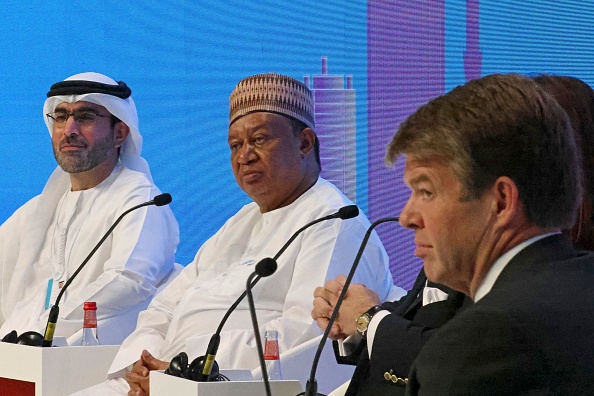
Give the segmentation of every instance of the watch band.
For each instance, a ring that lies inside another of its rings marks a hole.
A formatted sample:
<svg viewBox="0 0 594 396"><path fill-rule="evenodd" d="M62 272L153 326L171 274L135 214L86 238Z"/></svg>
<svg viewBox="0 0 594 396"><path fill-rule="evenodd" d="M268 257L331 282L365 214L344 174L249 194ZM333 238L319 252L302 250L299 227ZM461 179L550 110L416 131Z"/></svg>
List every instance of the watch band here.
<svg viewBox="0 0 594 396"><path fill-rule="evenodd" d="M380 305L377 305L371 308L367 311L364 313L370 316L370 319L378 312L385 309Z"/></svg>

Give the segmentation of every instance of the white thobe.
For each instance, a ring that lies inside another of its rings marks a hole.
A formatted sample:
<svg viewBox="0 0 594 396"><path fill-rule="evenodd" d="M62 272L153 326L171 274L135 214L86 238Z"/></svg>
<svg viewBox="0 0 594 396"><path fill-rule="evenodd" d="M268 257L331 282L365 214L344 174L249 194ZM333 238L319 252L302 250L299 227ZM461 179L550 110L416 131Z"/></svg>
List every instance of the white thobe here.
<svg viewBox="0 0 594 396"><path fill-rule="evenodd" d="M261 213L256 203L247 204L201 247L195 258L170 285L155 297L146 311L140 313L137 328L123 343L110 369L110 377L122 376L123 370L140 358L141 350L146 349L158 358L167 361L182 351L186 351L191 359L204 354L209 340L229 307L245 289L246 280L258 261L266 257L273 257L295 231L311 221L332 213L351 203L336 187L320 178L315 185L290 205L267 213ZM277 271L269 277L260 279L253 292L260 329L276 329L279 334L279 348L281 353L320 334L320 330L311 317L313 290L327 280L348 272L370 222L361 214L356 218L345 220L333 219L316 224L302 233L279 258ZM216 358L221 368L240 368L255 369L259 365L247 302L243 301L230 316L221 333L221 343ZM368 243L354 279L377 291L380 298L384 299L392 291L393 279L389 270L388 257L378 237L374 232Z"/></svg>
<svg viewBox="0 0 594 396"><path fill-rule="evenodd" d="M21 207L0 227L0 274L1 336L14 329L19 333L29 330L43 332L47 321L48 280L60 277L59 272L66 272L65 278L71 276L107 230L125 210L151 199L161 192L141 174L119 164L107 179L92 189L79 192L68 192L69 186L62 191L54 192L54 205L48 203L44 192ZM175 251L179 240L179 228L170 208L150 206L128 213L92 257L67 290L60 302L60 314L54 336L70 337L83 327L83 302L95 301L98 307L97 314L100 341L105 344L119 344L135 327L138 313L146 307L156 291L156 286L166 278L173 268ZM50 211L45 229L40 231L39 211ZM54 291L58 282L54 281Z"/></svg>

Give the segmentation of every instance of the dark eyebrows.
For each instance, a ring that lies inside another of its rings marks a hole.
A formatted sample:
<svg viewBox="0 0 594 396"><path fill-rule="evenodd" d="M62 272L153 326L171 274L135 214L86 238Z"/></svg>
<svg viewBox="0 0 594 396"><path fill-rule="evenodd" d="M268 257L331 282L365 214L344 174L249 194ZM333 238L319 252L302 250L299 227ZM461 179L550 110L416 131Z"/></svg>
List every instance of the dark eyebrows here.
<svg viewBox="0 0 594 396"><path fill-rule="evenodd" d="M89 106L81 106L72 111L76 112L80 112L87 111L92 112L96 114L101 115L101 114L98 110L93 107ZM60 104L54 109L54 112L61 112L68 113L68 111L64 106Z"/></svg>

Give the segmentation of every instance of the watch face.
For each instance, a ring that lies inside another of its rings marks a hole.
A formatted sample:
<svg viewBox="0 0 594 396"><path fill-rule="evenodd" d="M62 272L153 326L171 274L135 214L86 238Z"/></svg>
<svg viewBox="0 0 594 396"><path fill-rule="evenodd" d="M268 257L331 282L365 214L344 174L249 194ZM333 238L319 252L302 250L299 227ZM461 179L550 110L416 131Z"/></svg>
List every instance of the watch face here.
<svg viewBox="0 0 594 396"><path fill-rule="evenodd" d="M356 325L358 331L361 332L363 332L368 329L367 328L369 324L369 319L367 315L365 313L357 318Z"/></svg>

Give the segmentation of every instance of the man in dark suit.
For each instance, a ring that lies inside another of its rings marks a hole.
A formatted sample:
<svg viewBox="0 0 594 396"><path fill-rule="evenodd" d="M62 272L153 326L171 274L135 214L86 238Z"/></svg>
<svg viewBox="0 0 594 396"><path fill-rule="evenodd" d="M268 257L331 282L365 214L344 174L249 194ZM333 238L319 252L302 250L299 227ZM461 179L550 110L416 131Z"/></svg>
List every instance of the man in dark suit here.
<svg viewBox="0 0 594 396"><path fill-rule="evenodd" d="M386 302L371 310L375 313L381 312L385 314L375 327L371 322L377 321L379 316L367 314L370 318L369 330L356 337L357 332L354 327L350 334L355 341L349 354L344 355L345 349L335 341L334 345L337 361L342 364L353 364L357 366L345 394L347 396L404 395L408 372L413 361L424 344L438 328L444 324L471 302L464 294L428 281L422 268L413 286L407 294L396 302ZM370 312L368 307L376 307L378 300L370 299L366 306L364 301L375 294L361 285L353 285L343 303L337 324L341 331L349 331L345 321L355 323L362 312ZM341 278L325 283L325 288L318 288L314 294L318 297L314 303L314 316L329 316L340 292ZM373 352L370 357L371 346L367 345L369 331L373 331ZM317 320L325 330L326 319L322 318ZM331 333L333 339L342 339L342 336ZM365 306L366 308L350 308L353 304L357 307ZM321 314L315 315L317 309Z"/></svg>
<svg viewBox="0 0 594 396"><path fill-rule="evenodd" d="M555 100L529 79L514 74L486 76L461 86L421 107L400 126L388 148L388 159L394 162L399 155L405 156L404 179L412 193L401 213L400 223L415 231L416 255L422 259L428 279L458 290L471 297L475 303L446 324L425 344L410 370L407 393L412 395L591 394L594 381L594 254L578 251L561 231L573 226L582 194L583 177L575 134L566 114Z"/></svg>

